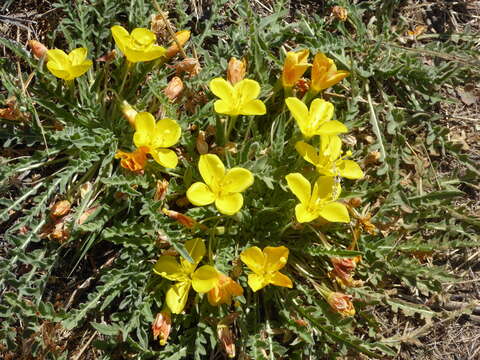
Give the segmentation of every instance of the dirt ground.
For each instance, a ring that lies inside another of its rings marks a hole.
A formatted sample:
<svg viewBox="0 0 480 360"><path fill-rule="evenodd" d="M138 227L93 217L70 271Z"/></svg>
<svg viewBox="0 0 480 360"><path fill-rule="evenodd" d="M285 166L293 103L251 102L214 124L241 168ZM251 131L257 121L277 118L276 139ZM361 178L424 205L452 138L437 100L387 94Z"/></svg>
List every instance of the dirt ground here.
<svg viewBox="0 0 480 360"><path fill-rule="evenodd" d="M447 284L442 302L448 305L444 310L452 310L451 315L443 319L429 322L417 321L404 317L400 314L387 313L382 309L378 309L377 316L385 320L385 337L401 337L405 344L399 349L397 359L480 359L480 249L458 249L446 254L443 260L452 272L464 280ZM434 1L408 0L401 9L401 15L410 21L412 30L425 25L425 32L431 34L458 33L480 31L480 1L454 1L440 0ZM439 112L442 116L442 125L448 128L450 140L456 143L469 153L472 160L480 163L480 86L472 82L460 88L443 88L445 94L456 99L456 102L444 102L439 107ZM61 13L51 6L52 0L4 0L0 8L0 36L25 44L27 39L44 40L50 31L55 28L61 18ZM480 186L470 185L463 189L469 196L463 200L462 206L467 208L472 215L480 216ZM292 16L297 11L325 11L319 1L303 0L296 2L292 1ZM452 159L437 157L432 158L443 172L466 171ZM251 0L252 4L260 14L268 14L271 1ZM472 312L472 316L458 315L458 310L470 305ZM202 0L192 0L194 10L202 8ZM6 50L0 46L0 56L6 56ZM480 63L480 55L476 56ZM480 38L477 43L480 48ZM430 304L434 309L436 304ZM431 60L426 56L425 61Z"/></svg>

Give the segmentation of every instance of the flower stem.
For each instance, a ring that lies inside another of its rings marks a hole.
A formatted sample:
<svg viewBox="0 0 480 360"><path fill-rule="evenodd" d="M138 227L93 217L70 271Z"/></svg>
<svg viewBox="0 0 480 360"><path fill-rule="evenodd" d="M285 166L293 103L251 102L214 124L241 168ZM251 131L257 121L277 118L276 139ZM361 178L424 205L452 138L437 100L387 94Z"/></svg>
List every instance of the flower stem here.
<svg viewBox="0 0 480 360"><path fill-rule="evenodd" d="M228 123L228 126L225 137L225 142L228 143L231 132L233 129L238 116L239 115L234 115L236 116L231 116Z"/></svg>

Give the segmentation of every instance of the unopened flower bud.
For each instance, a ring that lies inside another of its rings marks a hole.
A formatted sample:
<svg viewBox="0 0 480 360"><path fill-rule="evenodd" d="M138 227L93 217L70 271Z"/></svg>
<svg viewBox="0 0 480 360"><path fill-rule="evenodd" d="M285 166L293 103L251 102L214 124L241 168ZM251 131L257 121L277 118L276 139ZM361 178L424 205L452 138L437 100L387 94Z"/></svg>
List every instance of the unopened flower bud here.
<svg viewBox="0 0 480 360"><path fill-rule="evenodd" d="M170 58L176 55L179 51L178 43L183 47L190 37L190 31L186 30L178 31L175 35L177 41L176 43L173 39L173 41L172 45L170 45L166 52L166 57Z"/></svg>
<svg viewBox="0 0 480 360"><path fill-rule="evenodd" d="M176 76L171 79L167 85L167 86L164 91L165 94L170 101L174 101L182 92L184 88L184 85L182 81L179 77Z"/></svg>
<svg viewBox="0 0 480 360"><path fill-rule="evenodd" d="M234 358L236 354L236 352L233 334L229 327L225 325L218 325L217 328L217 332L218 338L224 350L229 358Z"/></svg>
<svg viewBox="0 0 480 360"><path fill-rule="evenodd" d="M162 212L169 217L175 220L184 226L188 228L190 228L194 227L197 223L194 219L184 214L171 210L164 208L163 207Z"/></svg>
<svg viewBox="0 0 480 360"><path fill-rule="evenodd" d="M350 199L349 199L348 203L351 207L355 208L359 208L357 207L361 206L362 202L361 198L357 197L355 197Z"/></svg>
<svg viewBox="0 0 480 360"><path fill-rule="evenodd" d="M347 9L341 6L333 6L331 13L335 18L343 22L344 22L347 20L348 14Z"/></svg>
<svg viewBox="0 0 480 360"><path fill-rule="evenodd" d="M333 310L337 312L343 316L353 316L355 313L355 309L351 300L353 296L337 292L330 292L326 299L329 304Z"/></svg>
<svg viewBox="0 0 480 360"><path fill-rule="evenodd" d="M178 75L184 72L188 73L191 76L196 76L200 72L201 68L199 63L197 59L193 58L185 58L185 59L176 64L174 67L176 70L176 74Z"/></svg>
<svg viewBox="0 0 480 360"><path fill-rule="evenodd" d="M152 325L153 337L156 339L158 336L159 338L160 345L166 345L171 329L171 314L169 310L164 310L157 314L155 319Z"/></svg>
<svg viewBox="0 0 480 360"><path fill-rule="evenodd" d="M67 200L62 200L57 202L52 206L50 215L53 219L67 215L70 211L71 207L71 203Z"/></svg>
<svg viewBox="0 0 480 360"><path fill-rule="evenodd" d="M206 136L204 131L199 131L199 133L196 139L196 148L200 155L207 154L209 149L209 146L207 142L206 141Z"/></svg>
<svg viewBox="0 0 480 360"><path fill-rule="evenodd" d="M124 116L129 122L132 127L135 128L135 118L137 114L137 112L125 99L122 103L121 108L122 113Z"/></svg>
<svg viewBox="0 0 480 360"><path fill-rule="evenodd" d="M239 60L234 57L232 57L229 61L227 69L227 80L233 85L240 81L244 79L246 71L246 61L245 59Z"/></svg>
<svg viewBox="0 0 480 360"><path fill-rule="evenodd" d="M164 180L158 180L156 183L156 190L154 196L154 200L158 201L162 201L165 199L168 189L169 182L167 180L163 179Z"/></svg>
<svg viewBox="0 0 480 360"><path fill-rule="evenodd" d="M46 54L48 50L48 48L40 42L35 40L29 40L28 42L28 46L29 46L35 58L40 59L46 56Z"/></svg>

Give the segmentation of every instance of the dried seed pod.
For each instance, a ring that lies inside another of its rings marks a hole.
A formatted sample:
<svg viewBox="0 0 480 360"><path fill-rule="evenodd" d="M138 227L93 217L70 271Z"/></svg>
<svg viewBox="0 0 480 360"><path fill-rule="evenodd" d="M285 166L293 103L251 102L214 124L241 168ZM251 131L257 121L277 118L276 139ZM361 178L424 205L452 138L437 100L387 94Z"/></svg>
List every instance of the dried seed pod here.
<svg viewBox="0 0 480 360"><path fill-rule="evenodd" d="M180 96L184 88L184 85L182 80L177 75L170 80L165 89L164 92L168 99L173 102L175 100Z"/></svg>
<svg viewBox="0 0 480 360"><path fill-rule="evenodd" d="M65 216L66 215L70 212L71 207L71 203L67 200L60 200L62 201L58 201L52 206L50 214L51 218L54 219Z"/></svg>

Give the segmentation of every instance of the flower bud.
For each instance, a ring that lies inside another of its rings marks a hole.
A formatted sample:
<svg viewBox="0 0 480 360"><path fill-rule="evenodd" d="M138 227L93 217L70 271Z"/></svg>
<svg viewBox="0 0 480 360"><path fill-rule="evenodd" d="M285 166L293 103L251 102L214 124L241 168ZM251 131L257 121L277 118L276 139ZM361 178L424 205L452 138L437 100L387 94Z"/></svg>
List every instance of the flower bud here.
<svg viewBox="0 0 480 360"><path fill-rule="evenodd" d="M156 190L154 196L154 200L157 201L162 201L165 199L168 189L169 183L167 180L163 179L164 180L157 180L156 185Z"/></svg>
<svg viewBox="0 0 480 360"><path fill-rule="evenodd" d="M219 324L221 325L217 325L217 332L218 338L224 350L229 358L234 358L236 354L234 339L232 331L230 329L227 325Z"/></svg>
<svg viewBox="0 0 480 360"><path fill-rule="evenodd" d="M227 69L227 80L233 85L240 81L244 79L246 71L246 61L245 59L239 60L234 57L232 57L229 61Z"/></svg>
<svg viewBox="0 0 480 360"><path fill-rule="evenodd" d="M188 228L190 228L194 227L197 223L194 219L184 214L171 210L164 208L163 207L162 212L169 217L175 220L184 226Z"/></svg>
<svg viewBox="0 0 480 360"><path fill-rule="evenodd" d="M200 155L207 154L209 149L209 146L207 142L206 141L206 136L204 131L199 131L199 133L196 139L196 148Z"/></svg>
<svg viewBox="0 0 480 360"><path fill-rule="evenodd" d="M190 37L190 31L186 30L183 30L176 33L175 32L175 36L177 41L176 43L173 39L172 45L170 45L166 52L166 57L170 58L174 56L179 52L179 48L177 42L183 47Z"/></svg>
<svg viewBox="0 0 480 360"><path fill-rule="evenodd" d="M341 21L344 22L347 20L348 14L347 9L341 6L333 6L332 10L331 11L332 16Z"/></svg>
<svg viewBox="0 0 480 360"><path fill-rule="evenodd" d="M152 326L153 335L154 339L159 338L160 345L165 345L168 339L171 329L171 314L169 310L164 310L157 314Z"/></svg>
<svg viewBox="0 0 480 360"><path fill-rule="evenodd" d="M184 88L184 85L180 77L175 76L170 80L165 89L164 92L168 99L173 102L182 92Z"/></svg>
<svg viewBox="0 0 480 360"><path fill-rule="evenodd" d="M46 55L48 48L40 42L35 40L29 40L28 42L28 46L29 46L33 54L36 59L40 59L47 56Z"/></svg>
<svg viewBox="0 0 480 360"><path fill-rule="evenodd" d="M355 309L351 300L353 296L333 291L328 294L326 299L329 304L333 310L337 312L343 316L353 316L355 313Z"/></svg>
<svg viewBox="0 0 480 360"><path fill-rule="evenodd" d="M197 59L193 58L185 58L185 59L176 64L174 67L176 70L176 74L178 75L184 72L188 73L191 76L196 76L200 72L201 68L199 63Z"/></svg>
<svg viewBox="0 0 480 360"><path fill-rule="evenodd" d="M121 108L122 113L124 116L129 122L132 127L135 128L135 118L137 114L137 112L125 99L122 103Z"/></svg>
<svg viewBox="0 0 480 360"><path fill-rule="evenodd" d="M53 219L67 215L70 211L71 207L71 203L67 200L62 200L57 202L52 206L50 215L52 219Z"/></svg>

